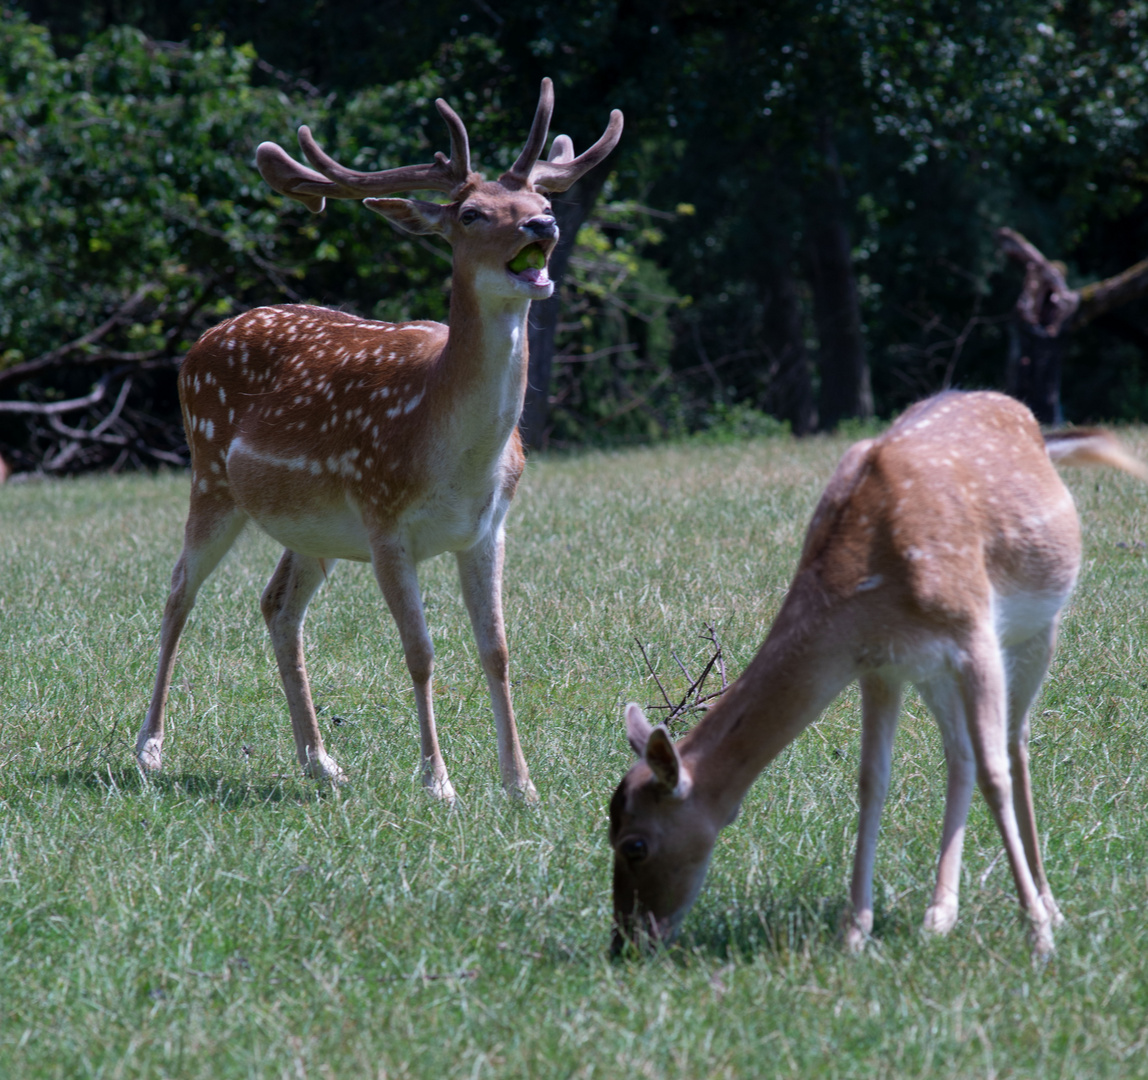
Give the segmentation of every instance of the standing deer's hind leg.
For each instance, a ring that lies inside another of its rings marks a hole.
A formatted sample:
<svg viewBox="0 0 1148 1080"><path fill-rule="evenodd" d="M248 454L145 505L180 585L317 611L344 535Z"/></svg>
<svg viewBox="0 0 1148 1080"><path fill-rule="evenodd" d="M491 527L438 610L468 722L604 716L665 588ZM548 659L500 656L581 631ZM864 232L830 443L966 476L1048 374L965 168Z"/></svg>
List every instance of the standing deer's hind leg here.
<svg viewBox="0 0 1148 1080"><path fill-rule="evenodd" d="M867 674L860 678L862 701L862 738L859 777L859 824L851 889L852 915L845 939L846 947L853 952L861 951L873 925L873 879L875 855L881 815L888 788L891 765L891 754L901 700L901 683L889 681L875 674Z"/></svg>
<svg viewBox="0 0 1148 1080"><path fill-rule="evenodd" d="M162 621L158 668L150 705L137 737L136 754L140 767L146 771L155 771L161 768L165 713L179 639L200 587L230 548L246 523L248 516L229 501L222 502L216 497L206 498L193 493L190 511L185 529L185 542L173 572L171 586Z"/></svg>
<svg viewBox="0 0 1148 1080"><path fill-rule="evenodd" d="M979 784L1000 831L1021 905L1029 920L1030 938L1035 955L1047 957L1053 950L1051 919L1035 882L1021 837L1014 805L1008 743L1007 695L1003 657L995 634L982 630L969 645L970 659L963 674L962 688L970 737L976 759Z"/></svg>
<svg viewBox="0 0 1148 1080"><path fill-rule="evenodd" d="M1035 819L1028 760L1029 710L1048 668L1054 645L1055 627L1054 623L1027 641L1009 650L1009 697L1008 742L1015 812L1029 867L1053 926L1063 925L1064 918L1053 898L1043 865Z"/></svg>
<svg viewBox="0 0 1148 1080"><path fill-rule="evenodd" d="M261 598L261 609L269 631L288 703L298 760L308 775L316 779L342 781L346 776L324 749L308 681L302 647L302 627L308 603L316 590L335 565L335 560L321 560L286 549Z"/></svg>
<svg viewBox="0 0 1148 1080"><path fill-rule="evenodd" d="M468 610L491 700L496 728L499 760L503 786L511 794L529 802L537 801L537 793L529 777L526 763L519 742L511 699L509 679L509 656L506 641L501 599L501 585L504 550L503 534L500 528L494 536L485 538L469 550L457 553L457 558L464 601Z"/></svg>
<svg viewBox="0 0 1148 1080"><path fill-rule="evenodd" d="M957 683L951 675L944 675L918 685L918 689L941 729L947 767L947 787L937 879L932 899L926 911L923 927L927 933L945 935L951 930L958 918L960 877L965 829L976 777L976 766L962 699Z"/></svg>
<svg viewBox="0 0 1148 1080"><path fill-rule="evenodd" d="M399 631L407 666L412 678L419 722L422 765L422 783L432 795L448 802L454 802L455 793L439 748L433 710L432 685L434 655L433 646L426 624L415 564L401 543L387 539L376 541L372 546L373 566L376 577Z"/></svg>

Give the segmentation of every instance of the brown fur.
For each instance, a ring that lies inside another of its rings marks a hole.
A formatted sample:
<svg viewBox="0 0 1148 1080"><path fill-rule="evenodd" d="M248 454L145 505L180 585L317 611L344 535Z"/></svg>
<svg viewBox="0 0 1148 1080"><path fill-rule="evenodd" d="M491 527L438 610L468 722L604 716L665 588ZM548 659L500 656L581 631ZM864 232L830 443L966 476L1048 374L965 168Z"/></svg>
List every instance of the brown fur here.
<svg viewBox="0 0 1148 1080"><path fill-rule="evenodd" d="M505 516L525 464L517 426L528 371L527 316L531 300L549 296L553 286L543 270L511 271L509 265L526 247L536 247L548 261L559 236L546 191L562 190L608 154L621 132L620 113L596 145L576 160L560 140L561 161L537 164L552 109L552 88L546 79L526 149L504 181L488 182L470 171L466 128L445 102L436 103L451 132L452 159L366 175L347 170L321 152L305 127L299 134L305 152L321 173L300 165L273 144L261 144L256 160L271 186L318 211L326 198L356 198L406 232L438 235L454 249L449 327L435 322L384 323L302 304L260 308L228 320L204 334L184 361L178 384L192 459L192 489L184 546L173 576L161 634L160 657L151 703L137 740L137 758L145 770L160 768L166 701L179 637L199 587L250 519L284 544L284 553L261 601L288 702L299 761L311 775L334 780L344 776L323 746L302 653L302 624L308 601L341 557L369 561L398 627L418 709L424 785L447 800L454 795L439 748L433 713L433 651L417 582L417 562L447 551L454 553L492 703L503 783L517 796L536 798L519 744L511 702L501 600ZM374 196L427 187L454 193L455 201L443 204Z"/></svg>
<svg viewBox="0 0 1148 1080"><path fill-rule="evenodd" d="M666 767L664 744L650 761L651 729L636 705L627 710L627 736L641 758L622 781L612 801L610 838L615 850L616 946L634 935L672 936L697 894L717 832L732 819L753 778L854 678L862 690L861 819L852 891L854 914L846 939L859 948L871 929L873 855L903 683L915 682L931 705L944 735L950 782L937 886L925 927L945 933L955 919L963 829L974 774L997 820L1038 953L1052 950L1052 926L1061 919L1044 874L1036 833L1027 763L1028 708L1048 664L1060 609L1073 586L1080 562L1080 530L1072 500L1049 459L1102 462L1143 476L1143 469L1106 433L1081 434L1070 448L1050 435L1048 448L1030 411L1010 398L994 393L945 394L914 405L882 436L857 444L846 453L815 510L792 586L762 648L715 708L675 747L677 767Z"/></svg>

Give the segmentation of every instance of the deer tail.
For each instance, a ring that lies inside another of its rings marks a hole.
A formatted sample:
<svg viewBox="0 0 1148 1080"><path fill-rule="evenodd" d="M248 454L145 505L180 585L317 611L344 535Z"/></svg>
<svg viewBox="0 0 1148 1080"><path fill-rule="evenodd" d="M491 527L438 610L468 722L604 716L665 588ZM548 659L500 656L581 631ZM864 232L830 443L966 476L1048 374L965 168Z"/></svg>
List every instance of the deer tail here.
<svg viewBox="0 0 1148 1080"><path fill-rule="evenodd" d="M1044 434L1046 448L1052 461L1057 464L1106 466L1126 472L1148 482L1148 466L1125 450L1114 434L1102 428L1080 428L1069 430L1048 432Z"/></svg>

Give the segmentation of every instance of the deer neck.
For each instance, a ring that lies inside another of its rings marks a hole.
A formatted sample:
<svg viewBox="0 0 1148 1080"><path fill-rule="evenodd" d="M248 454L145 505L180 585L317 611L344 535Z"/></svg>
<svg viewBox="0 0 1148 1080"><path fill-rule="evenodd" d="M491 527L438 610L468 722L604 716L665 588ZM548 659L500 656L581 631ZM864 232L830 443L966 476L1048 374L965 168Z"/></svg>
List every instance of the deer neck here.
<svg viewBox="0 0 1148 1080"><path fill-rule="evenodd" d="M484 430L501 445L508 439L518 420L524 397L528 363L527 337L530 302L528 298L498 295L480 287L473 274L461 270L456 266L453 279L449 319L449 334L439 366L455 408L448 410L452 423L465 422L468 417L482 417Z"/></svg>
<svg viewBox="0 0 1148 1080"><path fill-rule="evenodd" d="M814 575L806 572L796 578L764 644L747 668L700 723L678 744L682 760L691 776L693 797L710 809L719 827L733 820L746 793L760 772L814 720L855 675L852 650L844 639L841 619L834 618L833 601L825 594Z"/></svg>

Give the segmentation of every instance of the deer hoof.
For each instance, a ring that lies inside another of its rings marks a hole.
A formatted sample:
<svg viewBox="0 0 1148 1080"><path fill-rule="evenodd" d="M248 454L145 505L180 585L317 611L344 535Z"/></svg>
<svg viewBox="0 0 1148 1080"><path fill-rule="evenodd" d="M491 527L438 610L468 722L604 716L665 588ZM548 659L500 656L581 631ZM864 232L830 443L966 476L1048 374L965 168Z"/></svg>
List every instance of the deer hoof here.
<svg viewBox="0 0 1148 1080"><path fill-rule="evenodd" d="M1066 921L1064 916L1055 902L1050 893L1042 894L1042 899L1045 909L1049 916L1051 927L1055 929L1064 926Z"/></svg>
<svg viewBox="0 0 1148 1080"><path fill-rule="evenodd" d="M844 936L844 944L847 952L854 955L861 954L870 938L873 925L873 914L871 908L859 912L855 910L850 915L848 927Z"/></svg>
<svg viewBox="0 0 1148 1080"><path fill-rule="evenodd" d="M445 803L453 806L456 800L456 793L451 782L445 774L437 775L426 772L423 776L423 785L432 797Z"/></svg>
<svg viewBox="0 0 1148 1080"><path fill-rule="evenodd" d="M847 930L845 934L844 943L846 952L853 955L860 955L864 950L869 936L860 926L853 924Z"/></svg>
<svg viewBox="0 0 1148 1080"><path fill-rule="evenodd" d="M1050 960L1055 951L1051 922L1046 921L1041 923L1033 925L1030 931L1030 941L1034 960L1043 961Z"/></svg>
<svg viewBox="0 0 1148 1080"><path fill-rule="evenodd" d="M934 904L927 907L923 927L924 932L929 935L938 936L945 936L951 931L957 920L958 910L956 906L946 906Z"/></svg>
<svg viewBox="0 0 1148 1080"><path fill-rule="evenodd" d="M334 759L324 751L320 751L316 754L309 754L307 763L304 767L305 774L312 779L334 783L345 783L348 779L346 773L339 767Z"/></svg>
<svg viewBox="0 0 1148 1080"><path fill-rule="evenodd" d="M147 773L159 771L162 766L162 740L153 737L145 740L137 745L136 752L137 761L141 770Z"/></svg>
<svg viewBox="0 0 1148 1080"><path fill-rule="evenodd" d="M533 805L539 803L539 796L532 782L528 778L524 784L513 784L508 787L508 793L512 800L528 805Z"/></svg>

